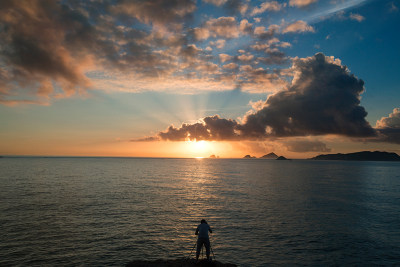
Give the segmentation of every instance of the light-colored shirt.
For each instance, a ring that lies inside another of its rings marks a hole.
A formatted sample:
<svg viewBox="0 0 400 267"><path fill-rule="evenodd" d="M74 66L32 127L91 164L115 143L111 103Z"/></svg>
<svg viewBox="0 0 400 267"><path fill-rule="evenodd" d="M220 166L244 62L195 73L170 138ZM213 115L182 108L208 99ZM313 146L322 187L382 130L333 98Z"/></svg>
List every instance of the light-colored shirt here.
<svg viewBox="0 0 400 267"><path fill-rule="evenodd" d="M198 238L207 238L208 240L209 236L208 234L209 230L211 233L212 231L209 225L205 223L202 223L197 227L196 232L198 232Z"/></svg>

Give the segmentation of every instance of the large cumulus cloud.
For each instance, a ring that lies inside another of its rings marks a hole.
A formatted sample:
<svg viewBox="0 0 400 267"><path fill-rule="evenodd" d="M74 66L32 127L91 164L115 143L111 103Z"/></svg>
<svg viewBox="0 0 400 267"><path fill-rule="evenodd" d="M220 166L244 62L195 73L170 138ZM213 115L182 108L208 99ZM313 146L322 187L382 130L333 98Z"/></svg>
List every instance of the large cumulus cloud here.
<svg viewBox="0 0 400 267"><path fill-rule="evenodd" d="M347 67L342 65L340 60L319 53L314 56L295 60L292 67L294 77L291 86L284 90L269 96L265 102L262 108L244 117L243 123L239 123L233 120L222 119L217 116L203 118L200 122L193 124L183 124L179 129L172 126L165 131L158 134L159 138L163 140L173 140L177 141L190 139L203 140L260 140L279 137L327 135L331 134L352 137L368 137L376 135L375 131L366 120L367 113L360 103L360 97L364 90L364 81L351 74Z"/></svg>
<svg viewBox="0 0 400 267"><path fill-rule="evenodd" d="M349 136L369 136L374 135L374 130L365 119L367 113L360 103L360 96L364 89L364 82L350 73L346 66L342 66L338 61L319 53L312 57L294 60L293 69L295 75L292 84L288 89L270 96L265 103L265 107L254 114L247 116L245 123L239 127L243 136L256 138L268 136L297 136L314 135L335 134Z"/></svg>

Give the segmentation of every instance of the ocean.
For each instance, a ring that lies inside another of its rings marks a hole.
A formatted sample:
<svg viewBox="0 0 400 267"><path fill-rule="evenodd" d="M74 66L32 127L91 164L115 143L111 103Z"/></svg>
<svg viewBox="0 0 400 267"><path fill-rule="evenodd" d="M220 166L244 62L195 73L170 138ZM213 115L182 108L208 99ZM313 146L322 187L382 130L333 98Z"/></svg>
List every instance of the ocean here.
<svg viewBox="0 0 400 267"><path fill-rule="evenodd" d="M213 230L210 238L212 250L217 261L234 263L240 266L261 266L294 265L298 266L367 265L400 265L400 162L321 161L303 160L280 161L256 159L175 159L141 158L45 158L38 157L11 158L0 158L0 266L123 266L131 260L171 259L188 257L196 241L195 230L201 219L206 219Z"/></svg>

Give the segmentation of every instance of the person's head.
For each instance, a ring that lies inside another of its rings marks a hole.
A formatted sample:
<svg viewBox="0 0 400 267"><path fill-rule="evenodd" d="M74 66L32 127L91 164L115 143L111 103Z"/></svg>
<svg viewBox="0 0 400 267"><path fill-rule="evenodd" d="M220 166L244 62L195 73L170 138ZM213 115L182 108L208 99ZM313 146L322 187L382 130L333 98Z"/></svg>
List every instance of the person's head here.
<svg viewBox="0 0 400 267"><path fill-rule="evenodd" d="M202 219L201 221L202 225L203 223L207 224L206 220Z"/></svg>

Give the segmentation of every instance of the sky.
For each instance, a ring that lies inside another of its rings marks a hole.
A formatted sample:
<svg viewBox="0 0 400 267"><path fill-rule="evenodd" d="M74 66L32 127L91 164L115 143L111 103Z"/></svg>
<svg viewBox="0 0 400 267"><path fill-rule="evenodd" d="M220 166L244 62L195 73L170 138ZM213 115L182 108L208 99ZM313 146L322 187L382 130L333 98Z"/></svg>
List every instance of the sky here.
<svg viewBox="0 0 400 267"><path fill-rule="evenodd" d="M224 158L242 157L248 154L259 157L271 152L291 158L307 158L322 154L376 150L400 153L400 0L282 0L278 1L224 0L74 1L33 0L19 1L0 1L0 155L81 156L164 157L207 157L214 155Z"/></svg>

